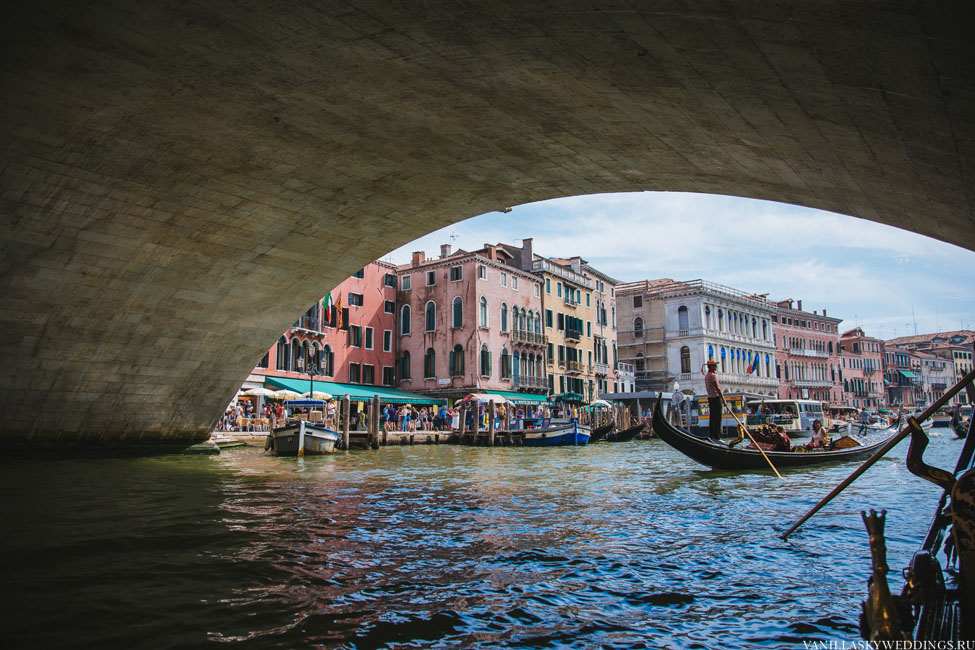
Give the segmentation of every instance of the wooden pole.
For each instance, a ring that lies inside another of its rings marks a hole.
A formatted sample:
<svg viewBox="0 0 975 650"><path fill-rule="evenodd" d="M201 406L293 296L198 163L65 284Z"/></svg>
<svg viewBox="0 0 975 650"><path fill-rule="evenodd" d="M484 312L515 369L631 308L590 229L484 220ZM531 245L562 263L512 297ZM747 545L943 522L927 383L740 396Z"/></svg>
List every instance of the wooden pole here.
<svg viewBox="0 0 975 650"><path fill-rule="evenodd" d="M489 401L488 414L488 446L492 447L495 446L495 424L496 406L494 400Z"/></svg>
<svg viewBox="0 0 975 650"><path fill-rule="evenodd" d="M849 477L843 481L809 511L785 533L781 537L784 541L794 531L835 497L901 441L911 433L911 428L909 424L904 428L858 468ZM930 417L964 387L971 383L975 378L975 370L973 370L922 413L916 420L920 423Z"/></svg>
<svg viewBox="0 0 975 650"><path fill-rule="evenodd" d="M350 412L351 408L349 395L345 395L342 400L340 414L342 429L343 445L343 449L348 450L350 447Z"/></svg>
<svg viewBox="0 0 975 650"><path fill-rule="evenodd" d="M304 457L305 425L305 420L301 419L303 420L299 420L299 431L298 435L299 437L298 444L297 457Z"/></svg>
<svg viewBox="0 0 975 650"><path fill-rule="evenodd" d="M459 421L458 434L460 443L464 445L464 440L466 433L466 419L467 409L466 407L462 407L459 412Z"/></svg>
<svg viewBox="0 0 975 650"><path fill-rule="evenodd" d="M381 419L379 410L380 408L380 399L378 395L375 394L371 402L370 416L372 424L372 432L371 441L373 449L378 449L380 445L380 427Z"/></svg>

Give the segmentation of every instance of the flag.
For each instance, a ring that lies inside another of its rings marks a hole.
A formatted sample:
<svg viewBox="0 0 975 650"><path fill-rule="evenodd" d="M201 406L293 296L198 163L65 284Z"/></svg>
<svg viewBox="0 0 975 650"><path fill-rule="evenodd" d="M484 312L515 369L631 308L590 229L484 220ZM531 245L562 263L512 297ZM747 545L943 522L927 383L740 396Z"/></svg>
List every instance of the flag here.
<svg viewBox="0 0 975 650"><path fill-rule="evenodd" d="M760 355L756 353L754 359L753 363L749 369L749 374L755 373L759 367L759 363Z"/></svg>
<svg viewBox="0 0 975 650"><path fill-rule="evenodd" d="M321 304L324 311L327 313L327 311L332 302L331 293L329 292L323 299Z"/></svg>
<svg viewBox="0 0 975 650"><path fill-rule="evenodd" d="M343 317L341 299L340 295L335 304L336 310L336 328L342 329L343 325Z"/></svg>

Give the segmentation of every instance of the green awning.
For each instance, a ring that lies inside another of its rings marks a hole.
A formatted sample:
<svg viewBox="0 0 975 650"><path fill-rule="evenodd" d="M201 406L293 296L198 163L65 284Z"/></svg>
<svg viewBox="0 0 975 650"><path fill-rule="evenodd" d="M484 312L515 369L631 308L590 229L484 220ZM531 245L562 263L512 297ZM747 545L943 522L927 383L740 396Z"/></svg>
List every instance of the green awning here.
<svg viewBox="0 0 975 650"><path fill-rule="evenodd" d="M351 384L314 380L314 387L315 391L323 391L331 394L337 399L347 395L354 401L367 401L378 395L382 401L395 403L432 404L446 404L446 400L428 397L400 390L392 387ZM273 386L291 390L301 393L307 393L312 385L308 379L295 379L265 376L265 382Z"/></svg>
<svg viewBox="0 0 975 650"><path fill-rule="evenodd" d="M903 370L899 370L900 373L905 377L911 379L915 379L917 378L915 374L910 371Z"/></svg>
<svg viewBox="0 0 975 650"><path fill-rule="evenodd" d="M529 394L513 392L495 391L488 390L483 392L494 395L497 395L506 399L517 405L528 405L543 404L548 400L546 395Z"/></svg>
<svg viewBox="0 0 975 650"><path fill-rule="evenodd" d="M583 401L583 395L575 392L564 392L549 396L549 401L566 401L570 402L574 401L579 402Z"/></svg>

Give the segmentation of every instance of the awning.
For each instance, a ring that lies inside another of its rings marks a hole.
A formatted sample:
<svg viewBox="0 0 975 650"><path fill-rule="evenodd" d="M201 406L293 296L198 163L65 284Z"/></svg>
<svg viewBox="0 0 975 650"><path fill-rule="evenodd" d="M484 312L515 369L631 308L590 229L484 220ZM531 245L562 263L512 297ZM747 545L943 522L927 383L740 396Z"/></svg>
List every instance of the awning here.
<svg viewBox="0 0 975 650"><path fill-rule="evenodd" d="M910 371L904 370L899 370L902 376L903 376L909 379L915 379L917 378L915 374Z"/></svg>
<svg viewBox="0 0 975 650"><path fill-rule="evenodd" d="M483 391L491 395L497 395L504 398L517 405L529 405L542 404L547 401L547 395L528 394L524 393L500 391Z"/></svg>
<svg viewBox="0 0 975 650"><path fill-rule="evenodd" d="M367 401L378 395L383 402L422 404L426 405L435 404L446 404L446 400L428 397L389 387L349 384L315 380L314 387L316 391L322 390L331 394L338 400L347 395L353 401ZM266 376L265 381L269 384L277 387L296 391L300 393L307 393L311 385L308 379L295 379Z"/></svg>
<svg viewBox="0 0 975 650"><path fill-rule="evenodd" d="M562 392L564 393L555 394L548 397L548 401L565 401L570 402L574 401L579 402L583 401L583 395L575 392Z"/></svg>

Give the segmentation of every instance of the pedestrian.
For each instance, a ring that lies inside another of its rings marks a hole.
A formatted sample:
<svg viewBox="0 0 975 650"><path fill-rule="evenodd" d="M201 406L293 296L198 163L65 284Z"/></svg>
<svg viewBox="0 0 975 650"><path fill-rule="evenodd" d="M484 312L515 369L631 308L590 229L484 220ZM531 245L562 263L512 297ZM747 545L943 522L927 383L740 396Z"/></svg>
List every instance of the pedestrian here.
<svg viewBox="0 0 975 650"><path fill-rule="evenodd" d="M709 411L709 427L708 438L713 441L720 442L722 426L722 406L723 398L721 388L716 374L717 362L713 360L707 360L707 366L708 370L705 376L705 385L708 399Z"/></svg>

